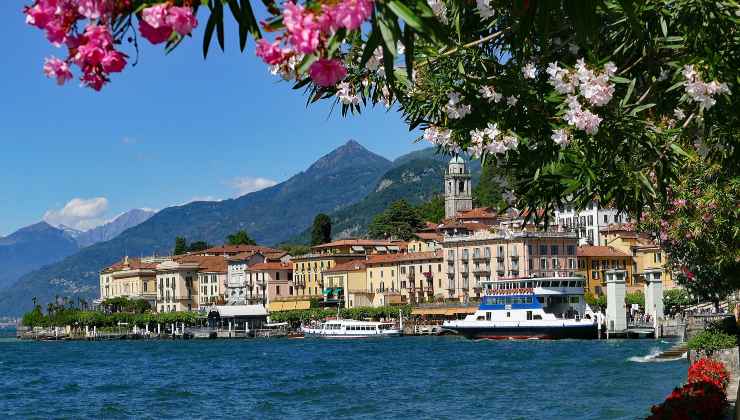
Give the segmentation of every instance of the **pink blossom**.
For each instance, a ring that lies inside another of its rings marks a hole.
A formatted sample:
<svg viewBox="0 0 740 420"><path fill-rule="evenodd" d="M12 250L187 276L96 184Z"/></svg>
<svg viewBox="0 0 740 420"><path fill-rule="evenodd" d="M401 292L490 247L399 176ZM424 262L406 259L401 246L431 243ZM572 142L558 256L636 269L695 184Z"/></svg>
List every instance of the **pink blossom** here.
<svg viewBox="0 0 740 420"><path fill-rule="evenodd" d="M197 27L198 22L190 7L180 7L174 6L169 9L166 20L168 25L172 27L177 33L183 36L190 34L195 27Z"/></svg>
<svg viewBox="0 0 740 420"><path fill-rule="evenodd" d="M89 19L99 19L103 15L108 12L108 0L77 0L78 6L78 13Z"/></svg>
<svg viewBox="0 0 740 420"><path fill-rule="evenodd" d="M299 52L305 54L311 54L317 49L320 38L320 28L319 23L315 22L314 15L303 7L292 2L287 2L283 11L283 22L289 34L289 41L295 48Z"/></svg>
<svg viewBox="0 0 740 420"><path fill-rule="evenodd" d="M113 37L108 27L100 25L89 25L85 28L85 32L84 34L87 40L87 43L103 48L111 48L113 44Z"/></svg>
<svg viewBox="0 0 740 420"><path fill-rule="evenodd" d="M357 29L372 15L373 7L373 0L344 0L335 6L335 25L338 27L343 27L349 30L353 30Z"/></svg>
<svg viewBox="0 0 740 420"><path fill-rule="evenodd" d="M83 68L84 73L81 79L84 85L89 87L99 92L107 81L107 79L102 73L97 70L88 68Z"/></svg>
<svg viewBox="0 0 740 420"><path fill-rule="evenodd" d="M117 72L121 72L126 65L126 55L118 51L114 50L109 50L106 54L101 61L102 66L104 71L108 73Z"/></svg>
<svg viewBox="0 0 740 420"><path fill-rule="evenodd" d="M56 78L57 84L62 85L68 80L70 80L73 76L70 70L68 63L58 58L54 57L46 58L43 70L47 77L52 78Z"/></svg>
<svg viewBox="0 0 740 420"><path fill-rule="evenodd" d="M89 65L90 66L95 66L100 64L106 53L105 49L98 46L93 43L87 43L82 45L78 48L74 58L75 63L81 67Z"/></svg>
<svg viewBox="0 0 740 420"><path fill-rule="evenodd" d="M139 30L142 36L147 39L150 43L154 44L158 44L164 42L168 40L172 32L171 28L167 26L156 28L152 26L142 19L139 23Z"/></svg>
<svg viewBox="0 0 740 420"><path fill-rule="evenodd" d="M168 27L171 25L168 22L168 9L170 6L166 3L162 3L143 9L142 14L142 20L148 24L155 29L167 26Z"/></svg>
<svg viewBox="0 0 740 420"><path fill-rule="evenodd" d="M318 85L324 87L334 86L334 85L345 77L348 72L340 60L336 59L319 59L312 64L309 69L309 74L312 80Z"/></svg>
<svg viewBox="0 0 740 420"><path fill-rule="evenodd" d="M286 58L283 52L279 46L279 42L270 43L264 39L260 39L257 43L256 54L259 57L266 63L270 65L275 65L283 62Z"/></svg>
<svg viewBox="0 0 740 420"><path fill-rule="evenodd" d="M305 54L310 54L316 51L319 41L320 33L317 26L311 25L312 26L307 26L298 31L292 33L289 39L291 43L296 49L299 52Z"/></svg>
<svg viewBox="0 0 740 420"><path fill-rule="evenodd" d="M684 199L677 199L672 202L673 206L677 207L678 208L682 208L686 206L686 200Z"/></svg>
<svg viewBox="0 0 740 420"><path fill-rule="evenodd" d="M51 20L55 18L56 8L56 0L42 0L31 7L26 7L24 11L26 15L26 23L37 27L44 30Z"/></svg>
<svg viewBox="0 0 740 420"><path fill-rule="evenodd" d="M66 42L68 29L62 25L61 21L55 19L48 23L45 27L46 36L49 41L55 46L59 46Z"/></svg>

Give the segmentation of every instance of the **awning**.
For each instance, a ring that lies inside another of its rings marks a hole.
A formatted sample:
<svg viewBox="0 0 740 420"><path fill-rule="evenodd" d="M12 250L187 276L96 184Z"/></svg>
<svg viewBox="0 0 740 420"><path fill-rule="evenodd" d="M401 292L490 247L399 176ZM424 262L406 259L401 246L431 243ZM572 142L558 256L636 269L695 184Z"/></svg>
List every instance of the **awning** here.
<svg viewBox="0 0 740 420"><path fill-rule="evenodd" d="M387 251L387 248L384 246L376 246L375 249L376 251L381 252Z"/></svg>
<svg viewBox="0 0 740 420"><path fill-rule="evenodd" d="M228 317L235 317L258 316L266 316L267 312L264 306L260 305L224 305L220 306L214 306L212 311L216 310L221 318Z"/></svg>
<svg viewBox="0 0 740 420"><path fill-rule="evenodd" d="M303 300L301 301L293 301L271 302L268 306L268 310L271 312L276 312L292 310L304 310L310 308L310 301Z"/></svg>
<svg viewBox="0 0 740 420"><path fill-rule="evenodd" d="M352 246L351 249L354 252L364 252L364 247L360 246Z"/></svg>
<svg viewBox="0 0 740 420"><path fill-rule="evenodd" d="M332 294L334 290L335 289L330 288L326 288L323 290L323 294L327 294L325 295Z"/></svg>
<svg viewBox="0 0 740 420"><path fill-rule="evenodd" d="M398 246L392 245L394 246L389 246L386 248L390 251L396 251L396 252L400 251L400 247Z"/></svg>

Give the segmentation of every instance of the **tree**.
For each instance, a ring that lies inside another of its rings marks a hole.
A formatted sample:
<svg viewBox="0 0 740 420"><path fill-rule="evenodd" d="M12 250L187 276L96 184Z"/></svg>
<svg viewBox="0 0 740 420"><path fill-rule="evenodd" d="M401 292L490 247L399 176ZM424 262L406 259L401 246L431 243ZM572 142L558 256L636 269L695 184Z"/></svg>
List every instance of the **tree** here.
<svg viewBox="0 0 740 420"><path fill-rule="evenodd" d="M684 308L690 306L692 302L688 293L685 289L679 288L664 290L663 296L665 313L668 314L675 314L680 312Z"/></svg>
<svg viewBox="0 0 740 420"><path fill-rule="evenodd" d="M502 190L501 184L503 180L496 172L496 166L490 162L486 162L482 167L481 176L479 181L472 193L474 204L477 207L482 207L499 208L503 201Z"/></svg>
<svg viewBox="0 0 740 420"><path fill-rule="evenodd" d="M392 203L385 211L375 216L368 228L369 235L374 238L391 238L395 239L408 240L412 238L415 232L425 226L423 221L416 209L410 205L405 200L401 199Z"/></svg>
<svg viewBox="0 0 740 420"><path fill-rule="evenodd" d="M193 252L202 251L211 247L207 242L203 241L195 241L190 244L187 248L189 252Z"/></svg>
<svg viewBox="0 0 740 420"><path fill-rule="evenodd" d="M312 227L311 236L311 245L313 246L321 244L331 242L331 228L332 230L331 220L329 216L323 213L319 213L314 219Z"/></svg>
<svg viewBox="0 0 740 420"><path fill-rule="evenodd" d="M256 245L256 242L249 236L245 230L240 230L233 234L228 235L227 240L229 245Z"/></svg>
<svg viewBox="0 0 740 420"><path fill-rule="evenodd" d="M177 236L175 240L175 244L173 252L173 255L182 255L186 253L188 248L187 246L187 242L186 238Z"/></svg>
<svg viewBox="0 0 740 420"><path fill-rule="evenodd" d="M308 254L310 251L310 247L306 245L300 244L283 244L278 247L292 256L298 256Z"/></svg>
<svg viewBox="0 0 740 420"><path fill-rule="evenodd" d="M444 195L440 194L437 194L428 201L421 204L416 207L418 213L423 220L434 223L439 223L443 220L445 215L444 200Z"/></svg>

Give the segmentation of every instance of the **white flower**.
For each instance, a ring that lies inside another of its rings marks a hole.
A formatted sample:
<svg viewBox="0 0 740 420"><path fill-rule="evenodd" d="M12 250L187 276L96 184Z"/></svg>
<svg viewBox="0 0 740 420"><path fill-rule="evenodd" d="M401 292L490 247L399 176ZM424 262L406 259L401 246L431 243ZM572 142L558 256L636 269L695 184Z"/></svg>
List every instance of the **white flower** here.
<svg viewBox="0 0 740 420"><path fill-rule="evenodd" d="M377 47L373 54L369 59L366 65L367 68L372 71L377 71L381 66L383 58L383 52L381 47Z"/></svg>
<svg viewBox="0 0 740 420"><path fill-rule="evenodd" d="M730 94L730 90L726 83L720 83L716 81L712 81L708 83L703 82L703 81L693 65L685 65L682 71L682 74L686 80L684 84L687 95L693 100L699 103L702 108L707 109L711 108L716 102L714 96L720 93Z"/></svg>
<svg viewBox="0 0 740 420"><path fill-rule="evenodd" d="M604 66L604 71L607 77L611 77L615 75L617 70L616 66L613 62L609 61Z"/></svg>
<svg viewBox="0 0 740 420"><path fill-rule="evenodd" d="M549 76L549 82L559 93L564 94L573 93L575 89L573 81L570 78L569 72L565 69L560 67L554 61L547 66L546 72Z"/></svg>
<svg viewBox="0 0 740 420"><path fill-rule="evenodd" d="M529 63L523 67L522 71L524 78L529 79L534 79L536 78L537 70L535 66L531 63Z"/></svg>
<svg viewBox="0 0 740 420"><path fill-rule="evenodd" d="M390 108L391 104L391 97L389 89L385 86L383 86L381 91L382 93L382 97L380 98L380 102L383 103L386 109Z"/></svg>
<svg viewBox="0 0 740 420"><path fill-rule="evenodd" d="M570 143L571 139L569 134L566 130L561 128L562 129L555 130L552 135L551 138L555 143L562 147L566 146Z"/></svg>
<svg viewBox="0 0 740 420"><path fill-rule="evenodd" d="M490 0L476 0L476 4L477 10L482 19L487 19L493 17L495 13L494 9L490 5Z"/></svg>
<svg viewBox="0 0 740 420"><path fill-rule="evenodd" d="M445 106L444 109L449 118L454 119L460 119L471 113L472 109L470 105L465 105L461 103L461 95L456 92L452 92L448 94L448 102Z"/></svg>
<svg viewBox="0 0 740 420"><path fill-rule="evenodd" d="M483 86L478 90L483 98L488 100L489 104L491 102L497 103L501 101L503 95L499 93L494 90L493 86Z"/></svg>
<svg viewBox="0 0 740 420"><path fill-rule="evenodd" d="M518 100L518 98L517 97L512 95L512 96L507 97L507 105L511 106L515 106L517 104Z"/></svg>
<svg viewBox="0 0 740 420"><path fill-rule="evenodd" d="M447 147L451 145L451 136L452 132L448 129L434 126L430 126L425 129L423 135L424 139L438 146Z"/></svg>
<svg viewBox="0 0 740 420"><path fill-rule="evenodd" d="M674 111L673 115L674 115L676 119L681 120L685 119L685 114L683 110L679 108L676 108Z"/></svg>
<svg viewBox="0 0 740 420"><path fill-rule="evenodd" d="M427 0L427 2L434 13L444 24L449 23L446 15L447 10L443 0Z"/></svg>
<svg viewBox="0 0 740 420"><path fill-rule="evenodd" d="M338 85L338 90L336 94L342 104L347 105L359 105L361 99L356 95L351 93L351 87L348 82L343 82Z"/></svg>
<svg viewBox="0 0 740 420"><path fill-rule="evenodd" d="M574 97L570 97L573 99L569 101L569 108L564 117L564 118L569 125L573 125L577 128L584 131L589 134L596 134L602 118L588 110L583 109L578 101Z"/></svg>

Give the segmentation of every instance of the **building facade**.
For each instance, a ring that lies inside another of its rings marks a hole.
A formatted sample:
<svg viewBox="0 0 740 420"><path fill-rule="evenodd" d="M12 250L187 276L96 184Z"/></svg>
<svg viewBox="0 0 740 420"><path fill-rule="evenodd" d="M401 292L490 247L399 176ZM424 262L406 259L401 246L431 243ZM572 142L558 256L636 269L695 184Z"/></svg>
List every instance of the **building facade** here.
<svg viewBox="0 0 740 420"><path fill-rule="evenodd" d="M667 262L666 253L657 242L646 236L637 233L630 226L623 225L611 225L601 230L601 234L607 244L630 255L632 259L632 270L636 279L642 282L645 280L645 273L659 270L663 271L661 275L662 285L664 289L669 289L677 287L675 283L673 274L666 264Z"/></svg>
<svg viewBox="0 0 740 420"><path fill-rule="evenodd" d="M100 286L100 301L120 297L125 297L131 299L143 299L147 301L154 307L157 295L156 282L156 268L157 264L168 259L162 258L153 257L138 259L131 259L124 256L124 260L102 270L99 276Z"/></svg>
<svg viewBox="0 0 740 420"><path fill-rule="evenodd" d="M577 233L579 237L579 244L584 245L607 245L601 235L601 229L611 224L617 223L630 222L629 216L621 213L615 209L611 208L601 208L597 202L591 202L585 209L578 211L571 204L555 210L555 219L558 225L564 227Z"/></svg>
<svg viewBox="0 0 740 420"><path fill-rule="evenodd" d="M578 273L586 278L587 290L591 292L593 295L598 296L606 293L606 278L605 273L609 270L625 270L626 274L625 282L629 292L641 290L642 286L633 274L632 259L629 254L610 246L594 246L586 245L584 246L579 246L577 253L578 257Z"/></svg>
<svg viewBox="0 0 740 420"><path fill-rule="evenodd" d="M471 177L468 166L461 157L455 156L449 162L444 177L445 219L449 219L454 218L458 213L468 211L472 209L472 186Z"/></svg>
<svg viewBox="0 0 740 420"><path fill-rule="evenodd" d="M506 229L493 229L489 231L481 230L472 233L445 237L443 244L443 269L445 276L442 281L441 295L443 299L466 301L472 298L480 298L485 288L490 286L491 281L512 278L571 276L577 271L577 237L574 232L560 231L513 231Z"/></svg>
<svg viewBox="0 0 740 420"><path fill-rule="evenodd" d="M250 266L247 270L247 281L249 286L247 300L251 304L261 304L266 306L275 300L279 300L291 297L294 291L292 275L293 271L292 264L279 262L266 262Z"/></svg>
<svg viewBox="0 0 740 420"><path fill-rule="evenodd" d="M191 311L198 309L198 274L200 267L197 262L182 262L174 260L172 261L166 261L157 265L157 273L156 277L157 287L156 309L160 312Z"/></svg>
<svg viewBox="0 0 740 420"><path fill-rule="evenodd" d="M253 285L248 283L247 278L247 272L248 268L256 264L264 263L265 257L262 253L254 251L243 252L227 258L227 277L225 287L225 297L227 304L234 305L240 304L241 305L247 304L247 298L251 293Z"/></svg>

